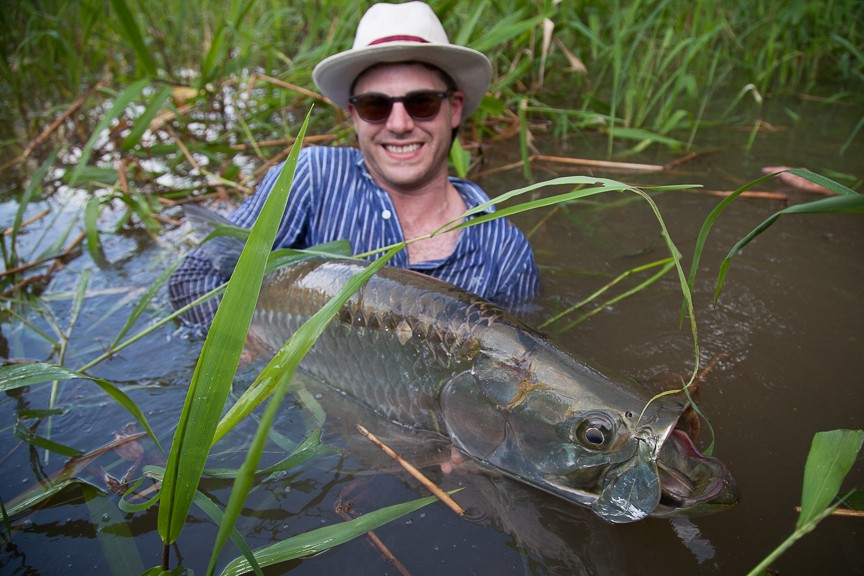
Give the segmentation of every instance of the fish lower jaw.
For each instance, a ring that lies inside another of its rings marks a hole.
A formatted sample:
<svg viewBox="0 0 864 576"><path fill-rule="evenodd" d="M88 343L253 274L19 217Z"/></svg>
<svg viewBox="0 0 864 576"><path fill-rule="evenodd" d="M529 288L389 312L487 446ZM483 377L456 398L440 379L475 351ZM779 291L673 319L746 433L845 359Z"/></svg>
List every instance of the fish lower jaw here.
<svg viewBox="0 0 864 576"><path fill-rule="evenodd" d="M590 507L599 499L599 495L594 493L553 482L549 482L544 484L531 483L535 486L551 494L577 504Z"/></svg>

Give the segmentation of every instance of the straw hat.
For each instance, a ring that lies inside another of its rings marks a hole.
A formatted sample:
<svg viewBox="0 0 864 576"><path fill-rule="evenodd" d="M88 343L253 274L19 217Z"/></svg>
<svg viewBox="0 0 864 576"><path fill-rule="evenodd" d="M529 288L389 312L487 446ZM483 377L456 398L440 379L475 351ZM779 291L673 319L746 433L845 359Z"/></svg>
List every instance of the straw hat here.
<svg viewBox="0 0 864 576"><path fill-rule="evenodd" d="M472 49L451 44L441 23L431 8L423 2L415 1L401 4L378 3L372 6L360 20L352 49L335 54L321 61L313 70L313 80L324 95L338 105L347 108L350 89L354 81L364 70L376 64L415 61L431 64L446 72L465 95L465 103L461 119L467 118L479 105L489 85L492 74L492 65L485 55Z"/></svg>

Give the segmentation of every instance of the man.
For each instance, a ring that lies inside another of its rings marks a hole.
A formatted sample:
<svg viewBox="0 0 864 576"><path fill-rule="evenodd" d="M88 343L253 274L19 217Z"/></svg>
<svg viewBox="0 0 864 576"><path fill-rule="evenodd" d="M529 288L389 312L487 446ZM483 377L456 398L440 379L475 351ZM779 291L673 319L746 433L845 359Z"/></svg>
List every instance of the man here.
<svg viewBox="0 0 864 576"><path fill-rule="evenodd" d="M435 13L423 2L372 5L359 23L353 48L324 59L313 69L313 80L325 96L350 112L360 148L310 147L301 151L289 200L274 247L305 248L316 244L347 238L357 254L427 234L458 218L466 210L489 200L476 183L449 177L447 162L450 145L461 121L468 117L479 105L492 77L491 63L483 54L468 48L452 45ZM460 286L510 309L537 295L539 278L530 246L522 233L503 218L413 243L391 260L391 265L415 270ZM199 249L190 254L168 282L171 304L177 309L226 281ZM254 194L229 218L237 225L251 228L282 167L269 171ZM214 316L216 303L210 300L184 315L187 322L207 326Z"/></svg>

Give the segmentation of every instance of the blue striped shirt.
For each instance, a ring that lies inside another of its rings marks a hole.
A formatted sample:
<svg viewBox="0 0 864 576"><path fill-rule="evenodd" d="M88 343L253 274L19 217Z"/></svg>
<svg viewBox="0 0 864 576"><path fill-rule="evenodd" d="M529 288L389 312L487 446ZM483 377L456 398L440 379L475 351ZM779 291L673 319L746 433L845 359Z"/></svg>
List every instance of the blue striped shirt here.
<svg viewBox="0 0 864 576"><path fill-rule="evenodd" d="M363 253L404 241L403 233L390 196L373 179L366 168L360 151L354 148L308 147L301 150L287 206L273 248L305 248L325 242L348 239L355 253ZM402 250L390 261L390 265L418 271L468 290L510 310L538 295L539 277L531 248L524 235L508 220L503 218L462 229L453 253L443 259L409 264L407 250ZM169 282L169 299L176 310L226 281L198 248L192 251L174 273ZM252 197L243 203L229 218L236 225L248 228L252 226L279 174L281 165L269 171ZM450 177L469 209L490 199L480 187L469 181ZM207 326L214 316L218 301L211 299L185 314L184 321Z"/></svg>

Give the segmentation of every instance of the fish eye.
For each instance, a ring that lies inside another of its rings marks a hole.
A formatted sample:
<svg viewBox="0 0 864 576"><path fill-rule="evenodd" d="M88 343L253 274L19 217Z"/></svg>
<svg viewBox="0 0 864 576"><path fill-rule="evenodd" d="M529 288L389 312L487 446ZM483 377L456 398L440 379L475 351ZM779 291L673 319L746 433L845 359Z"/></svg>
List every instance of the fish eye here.
<svg viewBox="0 0 864 576"><path fill-rule="evenodd" d="M593 414L588 414L579 421L574 428L573 440L591 449L602 449L607 448L612 444L614 437L615 427L612 421L604 415L595 413Z"/></svg>

